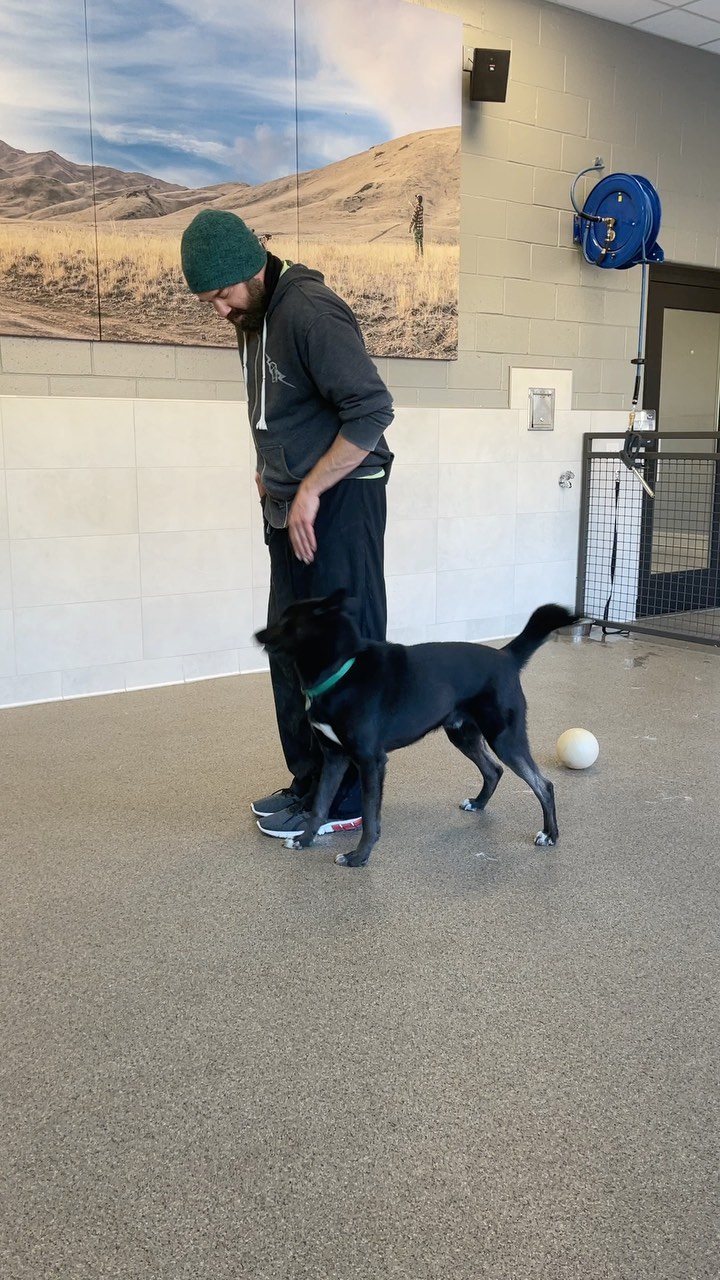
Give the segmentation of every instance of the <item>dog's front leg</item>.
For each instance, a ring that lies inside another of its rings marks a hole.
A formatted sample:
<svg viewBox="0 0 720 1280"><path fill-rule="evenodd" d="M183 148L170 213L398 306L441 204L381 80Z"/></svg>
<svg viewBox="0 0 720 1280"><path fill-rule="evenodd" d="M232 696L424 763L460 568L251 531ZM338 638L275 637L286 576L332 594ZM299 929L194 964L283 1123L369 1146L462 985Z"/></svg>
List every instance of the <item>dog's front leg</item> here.
<svg viewBox="0 0 720 1280"><path fill-rule="evenodd" d="M364 866L368 861L371 853L380 836L380 817L383 788L387 758L383 755L364 761L354 761L359 769L362 794L362 814L363 828L362 837L358 846L353 852L347 854L341 853L336 856L335 861L338 866L355 867Z"/></svg>
<svg viewBox="0 0 720 1280"><path fill-rule="evenodd" d="M323 765L307 826L299 837L289 838L285 843L287 848L305 848L311 845L319 829L327 820L330 808L350 761L344 753L334 750L323 743Z"/></svg>

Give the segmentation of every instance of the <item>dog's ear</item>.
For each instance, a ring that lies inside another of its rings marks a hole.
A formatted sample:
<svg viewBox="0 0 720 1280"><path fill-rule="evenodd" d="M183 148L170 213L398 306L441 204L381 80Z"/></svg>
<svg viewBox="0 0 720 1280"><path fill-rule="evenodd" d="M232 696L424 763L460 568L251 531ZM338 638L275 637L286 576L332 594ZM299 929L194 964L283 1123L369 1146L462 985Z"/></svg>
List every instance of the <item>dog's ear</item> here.
<svg viewBox="0 0 720 1280"><path fill-rule="evenodd" d="M348 598L348 593L346 588L342 587L326 596L308 603L314 606L312 612L317 617L324 617L342 612L346 606Z"/></svg>
<svg viewBox="0 0 720 1280"><path fill-rule="evenodd" d="M267 628L265 628L256 632L254 637L257 642L261 645L265 645L267 642L269 633Z"/></svg>
<svg viewBox="0 0 720 1280"><path fill-rule="evenodd" d="M347 588L341 587L323 599L323 612L328 611L336 611L342 608L348 597Z"/></svg>
<svg viewBox="0 0 720 1280"><path fill-rule="evenodd" d="M319 617L332 618L342 617L353 621L355 625L359 625L361 606L358 597L351 595L346 588L339 588L323 600L317 612Z"/></svg>

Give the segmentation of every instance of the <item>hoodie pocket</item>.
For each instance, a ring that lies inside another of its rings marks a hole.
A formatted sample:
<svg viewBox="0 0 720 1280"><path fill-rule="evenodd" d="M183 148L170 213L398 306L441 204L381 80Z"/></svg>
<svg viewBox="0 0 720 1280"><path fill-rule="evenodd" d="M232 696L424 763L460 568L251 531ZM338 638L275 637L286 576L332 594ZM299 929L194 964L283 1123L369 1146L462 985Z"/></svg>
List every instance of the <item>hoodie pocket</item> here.
<svg viewBox="0 0 720 1280"><path fill-rule="evenodd" d="M301 482L302 477L295 475L288 466L283 445L268 445L263 440L262 445L257 444L259 455L262 459L260 474L263 483L267 491L271 494L284 497L294 493Z"/></svg>

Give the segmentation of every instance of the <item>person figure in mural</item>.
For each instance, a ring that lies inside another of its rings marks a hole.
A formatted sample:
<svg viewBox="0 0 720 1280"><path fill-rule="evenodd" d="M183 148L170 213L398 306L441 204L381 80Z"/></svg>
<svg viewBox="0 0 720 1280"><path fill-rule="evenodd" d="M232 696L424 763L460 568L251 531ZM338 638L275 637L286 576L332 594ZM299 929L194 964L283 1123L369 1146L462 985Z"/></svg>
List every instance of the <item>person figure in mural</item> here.
<svg viewBox="0 0 720 1280"><path fill-rule="evenodd" d="M414 237L415 249L416 258L424 256L423 237L424 239L424 213L423 196L417 193L413 207L409 230Z"/></svg>
<svg viewBox="0 0 720 1280"><path fill-rule="evenodd" d="M345 588L357 601L357 621L363 637L385 639L387 618L384 560L386 485L393 458L383 433L393 420L392 399L366 349L356 317L348 305L326 285L320 272L280 259L266 249L241 218L229 211L205 210L196 215L181 237L182 270L191 292L235 327L247 391L249 420L257 456L256 479L270 559L268 625L272 625L292 602ZM295 667L279 654L270 656L270 670L279 735L291 782L250 805L263 833L284 838L300 835L306 823L322 765L322 752L307 719L304 696ZM360 780L353 766L344 777L324 830L355 830L361 826Z"/></svg>

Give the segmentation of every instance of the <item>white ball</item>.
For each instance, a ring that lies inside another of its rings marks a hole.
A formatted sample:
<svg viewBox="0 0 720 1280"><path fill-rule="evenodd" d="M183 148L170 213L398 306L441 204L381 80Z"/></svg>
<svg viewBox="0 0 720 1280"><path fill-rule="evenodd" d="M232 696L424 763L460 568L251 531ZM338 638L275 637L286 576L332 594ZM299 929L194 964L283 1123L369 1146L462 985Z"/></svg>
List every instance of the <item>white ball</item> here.
<svg viewBox="0 0 720 1280"><path fill-rule="evenodd" d="M590 732L581 728L572 728L563 732L558 739L556 748L558 758L566 767L577 770L588 768L597 760L599 752L599 745L595 736Z"/></svg>

